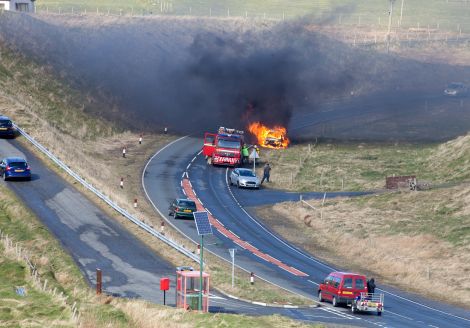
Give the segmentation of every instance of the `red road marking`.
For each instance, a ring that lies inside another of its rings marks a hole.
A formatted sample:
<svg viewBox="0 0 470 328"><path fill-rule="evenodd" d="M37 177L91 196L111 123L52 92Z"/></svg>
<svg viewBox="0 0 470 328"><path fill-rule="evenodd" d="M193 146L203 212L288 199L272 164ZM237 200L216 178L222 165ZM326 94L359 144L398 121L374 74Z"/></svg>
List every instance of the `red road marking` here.
<svg viewBox="0 0 470 328"><path fill-rule="evenodd" d="M249 251L268 262L272 263L293 274L297 276L309 276L301 271L287 265L283 263L279 260L271 256L260 251L249 243L241 239L229 230L224 227L218 220L208 213L209 218L211 225L217 229L221 233L230 239L241 247ZM189 199L194 200L198 211L207 211L196 196L189 179L184 178L182 181L183 190Z"/></svg>

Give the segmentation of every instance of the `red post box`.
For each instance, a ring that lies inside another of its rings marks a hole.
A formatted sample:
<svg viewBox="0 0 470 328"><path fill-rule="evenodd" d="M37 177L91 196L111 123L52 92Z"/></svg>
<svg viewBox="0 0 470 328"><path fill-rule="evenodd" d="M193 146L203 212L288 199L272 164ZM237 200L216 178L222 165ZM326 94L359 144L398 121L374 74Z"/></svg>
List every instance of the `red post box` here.
<svg viewBox="0 0 470 328"><path fill-rule="evenodd" d="M170 279L166 277L164 277L160 279L160 290L164 291L169 290L170 283Z"/></svg>
<svg viewBox="0 0 470 328"><path fill-rule="evenodd" d="M164 277L160 279L160 291L161 289L164 293L164 303L162 304L166 305L166 291L169 290L170 286L170 279L168 277Z"/></svg>

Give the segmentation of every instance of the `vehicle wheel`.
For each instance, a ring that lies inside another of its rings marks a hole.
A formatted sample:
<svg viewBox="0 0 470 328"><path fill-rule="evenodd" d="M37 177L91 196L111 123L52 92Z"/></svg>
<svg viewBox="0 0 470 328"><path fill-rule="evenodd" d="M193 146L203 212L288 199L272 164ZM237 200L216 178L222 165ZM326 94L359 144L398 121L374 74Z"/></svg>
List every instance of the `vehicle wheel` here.
<svg viewBox="0 0 470 328"><path fill-rule="evenodd" d="M323 295L322 297L322 292L320 291L319 290L318 295L319 302L324 302Z"/></svg>
<svg viewBox="0 0 470 328"><path fill-rule="evenodd" d="M381 310L380 312L377 313L378 316L381 316L382 314Z"/></svg>
<svg viewBox="0 0 470 328"><path fill-rule="evenodd" d="M207 160L207 164L211 165L212 163L212 157L208 157Z"/></svg>
<svg viewBox="0 0 470 328"><path fill-rule="evenodd" d="M4 181L7 181L7 177L5 172L4 171L3 176Z"/></svg>
<svg viewBox="0 0 470 328"><path fill-rule="evenodd" d="M230 186L233 186L233 182L231 178L229 178L229 182Z"/></svg>
<svg viewBox="0 0 470 328"><path fill-rule="evenodd" d="M336 297L333 297L332 302L333 307L337 307L338 305L338 303Z"/></svg>
<svg viewBox="0 0 470 328"><path fill-rule="evenodd" d="M237 188L240 188L240 185L238 181L237 182Z"/></svg>
<svg viewBox="0 0 470 328"><path fill-rule="evenodd" d="M357 311L357 310L354 304L351 304L351 311L352 313L356 313Z"/></svg>
<svg viewBox="0 0 470 328"><path fill-rule="evenodd" d="M180 217L175 213L174 214L174 218L177 219Z"/></svg>

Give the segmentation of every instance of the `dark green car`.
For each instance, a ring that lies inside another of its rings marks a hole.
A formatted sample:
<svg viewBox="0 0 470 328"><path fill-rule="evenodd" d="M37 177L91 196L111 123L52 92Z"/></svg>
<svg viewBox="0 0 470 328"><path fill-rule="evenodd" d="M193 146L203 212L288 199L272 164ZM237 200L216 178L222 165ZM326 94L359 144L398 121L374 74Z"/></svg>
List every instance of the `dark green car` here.
<svg viewBox="0 0 470 328"><path fill-rule="evenodd" d="M187 199L174 199L169 208L169 215L174 216L176 220L177 219L181 217L193 218L193 213L197 210L195 202L191 200Z"/></svg>

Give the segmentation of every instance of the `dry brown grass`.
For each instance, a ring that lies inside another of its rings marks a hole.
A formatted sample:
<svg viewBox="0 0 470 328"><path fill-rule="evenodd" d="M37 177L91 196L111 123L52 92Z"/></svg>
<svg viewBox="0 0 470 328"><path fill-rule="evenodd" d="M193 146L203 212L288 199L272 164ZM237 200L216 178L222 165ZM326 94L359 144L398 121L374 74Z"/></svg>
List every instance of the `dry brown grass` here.
<svg viewBox="0 0 470 328"><path fill-rule="evenodd" d="M379 276L381 280L415 292L462 305L470 306L470 281L460 278L470 271L470 236L452 235L462 227L468 227L470 223L468 216L463 220L460 214L468 209L457 209L456 215L442 216L437 214L443 206L453 207L452 200L456 203L468 198L468 187L455 187L448 192L434 191L369 196L362 200L348 199L328 200L321 211L321 201L309 201L319 210L315 211L299 203L284 203L259 210L267 223L285 238L329 262L338 266ZM430 211L422 212L426 205ZM451 220L460 220L453 225Z"/></svg>
<svg viewBox="0 0 470 328"><path fill-rule="evenodd" d="M0 112L10 116L31 135L75 171L100 190L114 202L145 222L158 229L162 220L146 199L141 186L141 172L146 162L157 150L176 137L171 135L144 134L142 146L138 144L140 133L127 131L117 132L112 123L100 120L92 120L81 110L73 107L73 97L64 99L54 94L53 89L47 97L47 101L41 98L29 98L27 89L15 89L15 97L9 96L17 83L9 80L8 87L0 91ZM208 264L207 270L213 272L213 286L224 289L229 293L237 296L266 302L310 304L309 300L288 293L260 280L254 287L246 288L245 283L249 281L249 273L241 270L235 271L239 283L233 290L230 285L230 267L226 262L208 254L206 260ZM116 213L103 203L98 202L102 209L117 220L160 255L175 265L187 264L195 265L184 256L170 247L156 239ZM190 250L196 250L196 245L181 236L167 224L165 230L166 235ZM93 201L97 201L94 196L61 171L54 166L50 166L69 181L74 184ZM64 115L50 116L50 99L60 102L52 102ZM47 159L33 148L32 150L47 163ZM133 209L133 200L138 199L138 209ZM119 183L122 176L124 180L124 189L120 188ZM126 158L122 157L122 147L126 147ZM85 123L89 123L94 128L90 130ZM32 148L27 142L22 141L26 147ZM60 123L67 122L66 130ZM32 65L31 70L39 69Z"/></svg>

